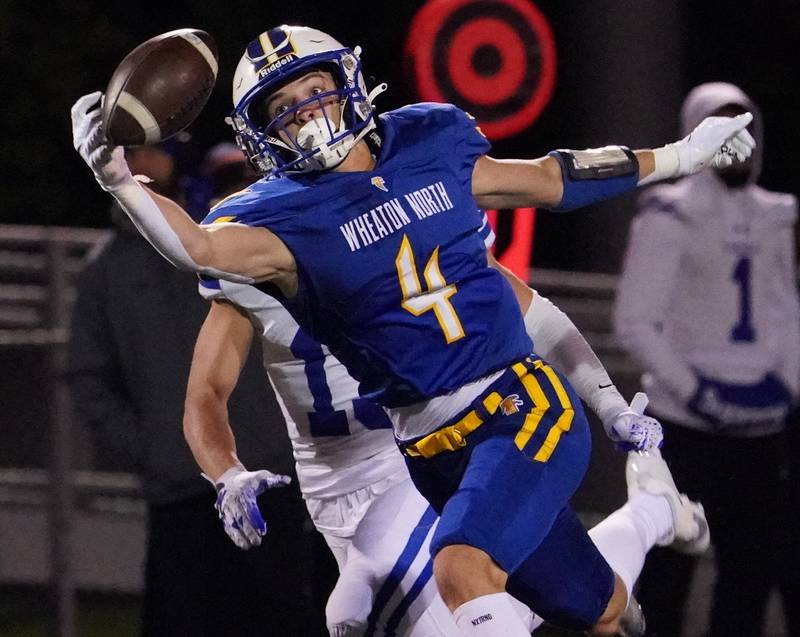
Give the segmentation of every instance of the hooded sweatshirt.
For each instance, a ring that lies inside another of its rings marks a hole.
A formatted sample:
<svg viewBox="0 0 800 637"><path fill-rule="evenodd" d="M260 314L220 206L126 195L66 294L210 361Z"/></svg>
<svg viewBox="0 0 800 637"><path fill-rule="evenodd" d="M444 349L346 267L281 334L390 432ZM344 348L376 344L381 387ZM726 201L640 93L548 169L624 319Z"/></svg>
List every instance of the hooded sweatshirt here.
<svg viewBox="0 0 800 637"><path fill-rule="evenodd" d="M756 185L761 168L763 148L763 126L760 112L746 94L733 84L710 83L697 86L686 98L681 113L682 134L688 134L701 120L729 104L753 112L752 132L757 142L748 183L732 189L711 169L678 181L650 188L640 197L640 211L633 223L615 308L614 323L618 338L644 370L643 384L649 395L652 412L666 419L692 428L733 436L757 436L777 432L784 427L785 409L739 406L726 411L727 421L714 425L686 408L696 390L698 376L728 384L755 385L770 373L780 379L795 399L800 388L800 312L795 275L794 225L797 217L797 200L793 195L768 191Z"/></svg>

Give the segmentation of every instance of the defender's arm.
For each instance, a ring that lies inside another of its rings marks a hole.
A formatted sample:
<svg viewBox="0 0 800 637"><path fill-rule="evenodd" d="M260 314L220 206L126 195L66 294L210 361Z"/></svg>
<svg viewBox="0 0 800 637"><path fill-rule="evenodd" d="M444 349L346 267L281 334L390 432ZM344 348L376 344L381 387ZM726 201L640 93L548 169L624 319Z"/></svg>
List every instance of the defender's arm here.
<svg viewBox="0 0 800 637"><path fill-rule="evenodd" d="M247 471L239 460L236 452L234 436L229 423L227 406L228 400L237 382L250 347L254 330L248 318L230 303L215 300L198 336L188 383L184 414L184 434L196 460L217 490L216 508L226 532L235 544L244 550L259 545L267 530L267 526L257 504L257 496L265 490L287 485L292 481L289 476L274 474L267 470Z"/></svg>
<svg viewBox="0 0 800 637"><path fill-rule="evenodd" d="M637 412L627 403L610 379L606 370L588 343L569 317L547 299L539 294L488 254L489 264L502 273L513 289L520 305L527 333L533 341L536 354L551 364L564 375L583 401L596 413L609 437L623 450L652 450L660 445L662 437L660 425L656 421Z"/></svg>
<svg viewBox="0 0 800 637"><path fill-rule="evenodd" d="M241 370L249 351L254 331L249 319L229 302L213 301L208 315L199 333L195 347L188 382L183 421L184 435L197 462L205 474L215 481L232 467L243 467L237 456L234 437L229 422L227 402L238 381Z"/></svg>

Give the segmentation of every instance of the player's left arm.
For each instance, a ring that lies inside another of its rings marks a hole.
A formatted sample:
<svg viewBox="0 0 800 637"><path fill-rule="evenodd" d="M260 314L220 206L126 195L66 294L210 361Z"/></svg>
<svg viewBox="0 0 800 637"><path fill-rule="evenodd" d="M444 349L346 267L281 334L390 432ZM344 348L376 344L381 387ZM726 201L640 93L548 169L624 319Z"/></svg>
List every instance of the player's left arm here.
<svg viewBox="0 0 800 637"><path fill-rule="evenodd" d="M612 146L581 151L557 150L544 157L532 160L498 160L485 155L476 160L472 175L472 193L481 208L543 207L551 210L566 211L610 198L628 192L641 185L695 173L708 166L722 167L747 159L756 143L745 128L753 116L747 113L736 117L708 117L686 138L654 150L631 150L623 146Z"/></svg>
<svg viewBox="0 0 800 637"><path fill-rule="evenodd" d="M662 438L660 425L653 419L634 412L612 382L605 368L588 343L569 317L546 298L542 296L488 254L489 264L502 273L514 291L524 318L526 330L533 342L536 354L552 365L565 376L583 401L587 403L601 421L609 437L623 449L652 450L660 445Z"/></svg>

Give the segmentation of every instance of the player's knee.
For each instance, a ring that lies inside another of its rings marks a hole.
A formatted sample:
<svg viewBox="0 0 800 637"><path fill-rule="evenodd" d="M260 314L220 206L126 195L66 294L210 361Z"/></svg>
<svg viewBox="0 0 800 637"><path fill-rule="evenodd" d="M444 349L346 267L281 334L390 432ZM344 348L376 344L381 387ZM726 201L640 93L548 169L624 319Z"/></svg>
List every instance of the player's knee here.
<svg viewBox="0 0 800 637"><path fill-rule="evenodd" d="M628 594L624 584L620 578L615 573L615 582L613 594L607 605L605 610L591 630L591 634L600 637L610 637L618 634L620 626L620 621L627 605L628 599Z"/></svg>
<svg viewBox="0 0 800 637"><path fill-rule="evenodd" d="M466 545L450 545L441 549L434 559L434 574L441 597L451 611L470 600L478 597L504 591L507 576L485 551Z"/></svg>
<svg viewBox="0 0 800 637"><path fill-rule="evenodd" d="M325 610L327 626L331 637L349 637L362 634L366 627L374 595L374 579L370 573L356 572L358 569L350 568L353 564L349 564L342 572L336 585L330 595Z"/></svg>

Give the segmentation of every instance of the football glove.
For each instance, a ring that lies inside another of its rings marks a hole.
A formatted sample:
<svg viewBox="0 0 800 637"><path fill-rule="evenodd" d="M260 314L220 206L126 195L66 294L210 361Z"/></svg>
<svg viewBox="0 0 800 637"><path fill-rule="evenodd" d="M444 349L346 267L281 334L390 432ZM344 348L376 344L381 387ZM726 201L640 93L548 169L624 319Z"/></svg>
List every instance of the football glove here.
<svg viewBox="0 0 800 637"><path fill-rule="evenodd" d="M698 375L698 389L687 405L688 410L702 419L714 425L719 429L738 426L782 421L788 414L792 400L790 392L782 381L772 373L767 373L759 382L752 384L742 384L726 383Z"/></svg>
<svg viewBox="0 0 800 637"><path fill-rule="evenodd" d="M291 477L272 473L266 470L250 472L237 465L227 470L215 483L206 474L202 475L213 483L218 493L215 506L227 534L238 547L244 550L260 545L261 539L267 532L267 526L257 504L257 496L266 490L288 485L291 481Z"/></svg>
<svg viewBox="0 0 800 637"><path fill-rule="evenodd" d="M745 127L754 119L750 112L733 117L712 116L706 118L684 139L653 150L655 165L653 172L639 181L640 186L657 181L690 175L698 172L707 167L724 168L731 165L736 161L745 161L751 154L757 143Z"/></svg>
<svg viewBox="0 0 800 637"><path fill-rule="evenodd" d="M745 113L732 118L715 116L705 118L687 137L671 145L678 155L678 171L675 177L693 174L707 167L722 168L729 166L736 161L742 162L750 156L756 144L753 138L745 127L753 120L752 113Z"/></svg>
<svg viewBox="0 0 800 637"><path fill-rule="evenodd" d="M634 451L650 453L659 449L663 442L663 435L661 425L656 419L643 415L648 402L647 395L639 391L631 402L629 407L604 423L604 427L608 436L620 451Z"/></svg>
<svg viewBox="0 0 800 637"><path fill-rule="evenodd" d="M107 142L102 126L102 93L97 91L77 99L71 110L73 145L83 159L93 171L96 180L104 190L111 191L133 177L124 156L124 150L122 146L113 147Z"/></svg>

